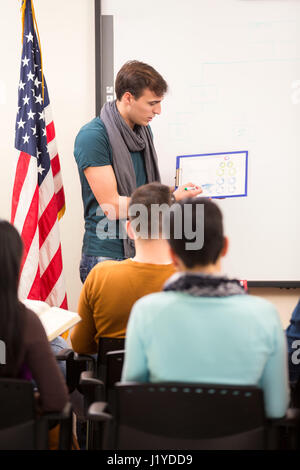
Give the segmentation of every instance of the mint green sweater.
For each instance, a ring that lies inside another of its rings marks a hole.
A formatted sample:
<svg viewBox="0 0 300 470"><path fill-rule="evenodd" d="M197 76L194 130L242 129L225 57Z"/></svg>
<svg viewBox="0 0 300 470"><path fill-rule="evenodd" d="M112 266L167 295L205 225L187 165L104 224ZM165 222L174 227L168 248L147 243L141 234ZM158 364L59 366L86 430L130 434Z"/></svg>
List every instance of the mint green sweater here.
<svg viewBox="0 0 300 470"><path fill-rule="evenodd" d="M285 413L289 398L286 346L285 336L277 312L272 304L260 298L248 295L237 295L225 297L195 297L181 292L162 292L149 295L137 301L132 310L127 328L125 364L123 370L122 381L155 382L170 381L211 383L215 384L256 385L264 390L265 409L268 417L282 417Z"/></svg>

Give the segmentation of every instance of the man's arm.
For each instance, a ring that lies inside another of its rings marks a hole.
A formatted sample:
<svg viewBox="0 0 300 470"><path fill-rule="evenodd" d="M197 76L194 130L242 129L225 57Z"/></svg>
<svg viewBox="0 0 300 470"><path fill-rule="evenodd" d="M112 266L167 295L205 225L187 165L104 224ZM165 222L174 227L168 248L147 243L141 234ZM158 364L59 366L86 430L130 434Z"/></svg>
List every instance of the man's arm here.
<svg viewBox="0 0 300 470"><path fill-rule="evenodd" d="M88 167L84 170L85 176L94 195L97 201L108 218L110 220L127 218L128 210L128 206L130 198L125 196L121 196L118 194L116 178L113 169L111 165L104 165L106 166Z"/></svg>
<svg viewBox="0 0 300 470"><path fill-rule="evenodd" d="M130 198L125 196L121 196L118 194L116 178L113 169L111 165L104 165L106 166L92 167L87 167L84 171L84 173L91 189L97 201L105 214L110 220L127 218L128 214L128 207ZM194 197L202 192L202 188L191 183L187 183L186 185L182 185L173 193L176 200L179 200L188 197ZM194 187L195 189L187 191L184 188L187 187Z"/></svg>

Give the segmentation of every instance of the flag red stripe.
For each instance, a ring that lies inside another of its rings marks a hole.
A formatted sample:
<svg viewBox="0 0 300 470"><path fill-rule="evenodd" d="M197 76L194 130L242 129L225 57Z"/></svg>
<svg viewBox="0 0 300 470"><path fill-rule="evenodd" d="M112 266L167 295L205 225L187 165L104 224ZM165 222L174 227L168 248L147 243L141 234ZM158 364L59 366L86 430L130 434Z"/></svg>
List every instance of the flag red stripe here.
<svg viewBox="0 0 300 470"><path fill-rule="evenodd" d="M21 272L25 261L30 247L35 234L38 221L38 217L39 195L39 189L37 184L28 212L25 219L21 234L24 246L24 255L21 267Z"/></svg>
<svg viewBox="0 0 300 470"><path fill-rule="evenodd" d="M41 296L41 300L45 301L48 296L49 295L60 276L62 271L62 263L61 244L56 253L51 260L48 266L43 274L41 278L41 290L40 288Z"/></svg>
<svg viewBox="0 0 300 470"><path fill-rule="evenodd" d="M18 178L15 178L13 190L12 201L11 223L13 224L14 222L17 208L21 192L27 174L31 156L21 151L18 161L16 170L16 174L18 174Z"/></svg>
<svg viewBox="0 0 300 470"><path fill-rule="evenodd" d="M39 230L39 246L41 247L51 230L57 219L57 208L56 195L54 194L51 199L49 203L41 216L38 222Z"/></svg>
<svg viewBox="0 0 300 470"><path fill-rule="evenodd" d="M51 165L53 176L54 178L56 175L60 170L60 163L58 154L52 159L51 160Z"/></svg>
<svg viewBox="0 0 300 470"><path fill-rule="evenodd" d="M55 133L54 122L52 121L46 126L46 130L47 142L50 143L55 137Z"/></svg>
<svg viewBox="0 0 300 470"><path fill-rule="evenodd" d="M39 266L34 280L27 298L33 300L40 300L40 271Z"/></svg>
<svg viewBox="0 0 300 470"><path fill-rule="evenodd" d="M65 203L65 198L63 186L58 192L56 195L57 204L57 208L58 212L64 207Z"/></svg>
<svg viewBox="0 0 300 470"><path fill-rule="evenodd" d="M60 304L60 308L68 310L67 295L65 295L64 299L61 305Z"/></svg>

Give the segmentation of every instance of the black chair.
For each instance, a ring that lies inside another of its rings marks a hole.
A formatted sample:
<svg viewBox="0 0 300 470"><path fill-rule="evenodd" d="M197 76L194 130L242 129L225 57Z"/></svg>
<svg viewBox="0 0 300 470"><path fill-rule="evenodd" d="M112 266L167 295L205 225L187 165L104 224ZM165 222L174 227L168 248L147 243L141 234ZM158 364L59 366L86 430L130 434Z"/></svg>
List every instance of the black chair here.
<svg viewBox="0 0 300 470"><path fill-rule="evenodd" d="M267 420L264 411L263 391L255 386L241 386L206 384L171 383L141 384L120 384L115 385L112 415L107 414L103 402L93 404L88 411L88 419L99 422L102 427L104 422L108 421L112 424L106 429L103 447L107 449L185 449L215 450L219 449L246 450L274 449L279 447L280 437L282 430L288 427L294 430L294 435L299 436L299 411L289 412L286 418L277 420ZM294 442L294 446L298 447L298 442Z"/></svg>
<svg viewBox="0 0 300 470"><path fill-rule="evenodd" d="M125 338L120 338L100 337L98 344L97 367L97 377L102 380L105 381L107 374L107 353L114 351L120 350L124 350L125 346Z"/></svg>
<svg viewBox="0 0 300 470"><path fill-rule="evenodd" d="M106 371L104 379L104 400L111 404L114 386L114 385L121 380L122 371L124 362L125 354L125 350L119 350L115 351L111 351L106 354Z"/></svg>
<svg viewBox="0 0 300 470"><path fill-rule="evenodd" d="M0 450L44 450L48 449L48 433L49 429L57 424L60 424L59 446L59 450L70 450L72 443L72 409L69 402L61 413L48 413L41 416L36 415L35 407L34 390L31 382L23 380L0 378Z"/></svg>
<svg viewBox="0 0 300 470"><path fill-rule="evenodd" d="M96 369L96 361L93 356L89 355L78 354L71 349L65 349L56 354L56 361L66 361L66 381L73 405L77 421L78 441L81 448L89 449L91 445L91 437L93 434L93 424L88 422L86 415L89 407L94 401L102 400L103 390L103 383L97 379L93 379ZM80 379L82 372L86 372L91 380L81 383Z"/></svg>

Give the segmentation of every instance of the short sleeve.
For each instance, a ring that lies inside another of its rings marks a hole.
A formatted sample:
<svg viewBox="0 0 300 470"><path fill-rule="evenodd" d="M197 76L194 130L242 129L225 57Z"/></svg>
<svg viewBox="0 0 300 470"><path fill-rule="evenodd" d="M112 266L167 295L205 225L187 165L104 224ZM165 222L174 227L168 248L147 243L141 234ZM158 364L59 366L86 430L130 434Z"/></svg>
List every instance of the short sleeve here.
<svg viewBox="0 0 300 470"><path fill-rule="evenodd" d="M79 169L83 170L89 167L112 165L112 152L105 126L99 118L95 118L95 119L81 128L75 140L74 155Z"/></svg>

